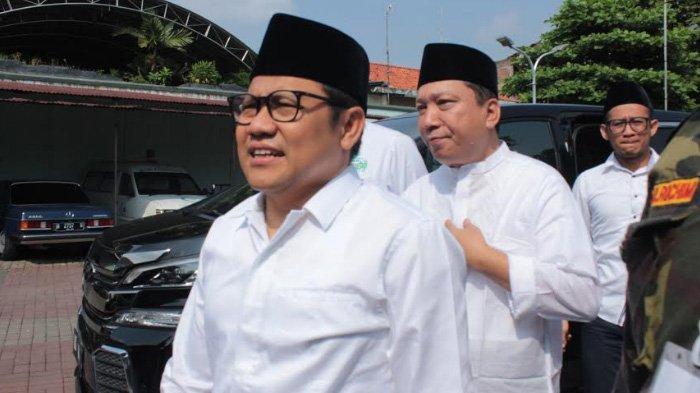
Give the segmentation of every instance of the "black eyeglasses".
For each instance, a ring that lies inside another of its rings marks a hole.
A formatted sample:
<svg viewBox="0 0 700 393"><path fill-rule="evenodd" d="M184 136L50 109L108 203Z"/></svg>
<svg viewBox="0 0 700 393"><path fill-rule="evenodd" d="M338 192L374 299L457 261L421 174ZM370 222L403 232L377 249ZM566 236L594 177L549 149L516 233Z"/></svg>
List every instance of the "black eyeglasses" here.
<svg viewBox="0 0 700 393"><path fill-rule="evenodd" d="M261 109L263 104L265 105L272 119L281 122L292 122L298 120L300 109L304 108L301 104L301 97L306 96L318 99L331 106L340 106L340 103L333 102L330 98L302 91L288 90L277 90L266 96L255 96L247 93L235 95L227 98L236 122L241 125L249 125Z"/></svg>
<svg viewBox="0 0 700 393"><path fill-rule="evenodd" d="M637 133L641 133L647 129L652 119L645 117L632 117L627 119L612 119L605 122L605 124L609 131L615 135L618 135L623 133L628 124L632 130Z"/></svg>

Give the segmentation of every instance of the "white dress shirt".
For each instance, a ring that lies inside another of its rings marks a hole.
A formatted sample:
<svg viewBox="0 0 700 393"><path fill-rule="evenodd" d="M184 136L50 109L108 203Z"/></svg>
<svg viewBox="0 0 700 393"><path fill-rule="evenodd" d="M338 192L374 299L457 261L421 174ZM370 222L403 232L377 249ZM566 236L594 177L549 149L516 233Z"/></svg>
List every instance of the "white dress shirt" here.
<svg viewBox="0 0 700 393"><path fill-rule="evenodd" d="M620 247L629 225L640 220L645 205L647 193L648 175L658 158L658 154L652 150L648 165L633 172L622 166L613 154L602 164L580 174L574 185L574 196L580 209L591 239L596 263L601 293L601 304L598 316L605 321L622 326L624 322L624 313L628 272L620 254Z"/></svg>
<svg viewBox="0 0 700 393"><path fill-rule="evenodd" d="M539 161L509 150L506 143L501 142L500 147L484 161L455 168L444 166L410 186L403 196L440 221L450 218L460 228L465 217L480 228L488 244L507 254L509 263L510 292L483 274L469 270L466 291L470 354L474 391L499 393L558 392L562 357L561 319L587 321L595 318L598 308L596 273L588 237L568 185L556 170Z"/></svg>
<svg viewBox="0 0 700 393"><path fill-rule="evenodd" d="M352 162L359 175L363 180L368 181L399 195L411 184L420 177L428 173L423 160L413 140L408 136L392 129L376 124L367 122L363 134L359 152Z"/></svg>
<svg viewBox="0 0 700 393"><path fill-rule="evenodd" d="M466 272L460 247L442 227L398 197L360 180L352 168L348 168L311 198L302 209L291 211L273 238L268 240L260 193L248 199L215 221L202 247L198 276L185 306L174 340L172 357L165 368L161 385L162 392L249 392L262 393L355 392L359 393L416 392L463 392L469 381L464 294Z"/></svg>

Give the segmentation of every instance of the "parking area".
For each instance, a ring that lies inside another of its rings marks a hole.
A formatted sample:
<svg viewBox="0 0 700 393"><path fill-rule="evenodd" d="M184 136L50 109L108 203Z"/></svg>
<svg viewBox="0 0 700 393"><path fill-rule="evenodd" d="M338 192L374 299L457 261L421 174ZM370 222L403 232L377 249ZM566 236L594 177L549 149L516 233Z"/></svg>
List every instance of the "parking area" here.
<svg viewBox="0 0 700 393"><path fill-rule="evenodd" d="M25 250L20 260L11 262L0 261L0 393L31 392L75 392L73 373L75 363L72 352L72 334L76 319L76 313L81 297L81 250L68 252L64 249Z"/></svg>

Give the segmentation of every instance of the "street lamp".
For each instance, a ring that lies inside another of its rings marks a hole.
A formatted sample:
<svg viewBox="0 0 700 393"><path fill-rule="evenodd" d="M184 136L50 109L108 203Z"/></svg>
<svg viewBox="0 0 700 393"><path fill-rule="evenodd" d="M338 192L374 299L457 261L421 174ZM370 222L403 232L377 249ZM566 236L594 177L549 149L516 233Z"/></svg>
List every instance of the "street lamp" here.
<svg viewBox="0 0 700 393"><path fill-rule="evenodd" d="M503 47L508 47L525 56L529 64L531 69L532 81L532 103L536 103L536 73L537 67L542 59L546 56L561 50L567 46L567 44L561 44L554 47L549 51L539 56L534 63L529 55L522 50L514 46L513 42L508 36L503 36L496 39Z"/></svg>

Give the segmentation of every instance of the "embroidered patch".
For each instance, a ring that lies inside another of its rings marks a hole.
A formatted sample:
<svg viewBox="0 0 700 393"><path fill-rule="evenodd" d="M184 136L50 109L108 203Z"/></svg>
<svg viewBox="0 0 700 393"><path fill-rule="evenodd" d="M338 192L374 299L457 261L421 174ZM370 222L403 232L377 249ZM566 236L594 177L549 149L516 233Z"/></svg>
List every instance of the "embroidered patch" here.
<svg viewBox="0 0 700 393"><path fill-rule="evenodd" d="M358 155L352 160L352 164L358 172L363 172L367 169L368 164L367 160L362 157Z"/></svg>
<svg viewBox="0 0 700 393"><path fill-rule="evenodd" d="M657 207L671 205L688 203L692 201L698 186L700 178L696 177L697 178L685 179L680 179L662 183L655 185L652 191L652 198L651 207Z"/></svg>

